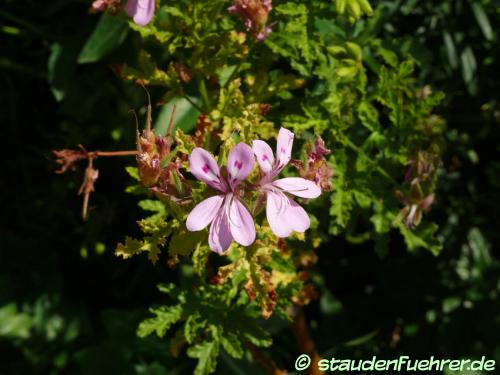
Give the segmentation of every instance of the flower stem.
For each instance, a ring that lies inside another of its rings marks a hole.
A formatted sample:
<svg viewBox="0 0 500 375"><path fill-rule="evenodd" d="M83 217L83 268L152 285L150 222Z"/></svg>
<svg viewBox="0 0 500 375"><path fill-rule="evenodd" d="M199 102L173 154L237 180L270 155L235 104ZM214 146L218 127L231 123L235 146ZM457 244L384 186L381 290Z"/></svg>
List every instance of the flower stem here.
<svg viewBox="0 0 500 375"><path fill-rule="evenodd" d="M317 364L321 358L316 350L315 344L310 334L304 314L300 307L296 306L296 312L294 320L292 326L292 330L299 348L300 353L307 354L311 359L311 366L308 368L306 373L309 375L323 375L324 373L318 368Z"/></svg>
<svg viewBox="0 0 500 375"><path fill-rule="evenodd" d="M135 150L128 150L126 151L97 151L89 152L89 156L98 157L103 157L122 156L130 156L137 155L139 151Z"/></svg>

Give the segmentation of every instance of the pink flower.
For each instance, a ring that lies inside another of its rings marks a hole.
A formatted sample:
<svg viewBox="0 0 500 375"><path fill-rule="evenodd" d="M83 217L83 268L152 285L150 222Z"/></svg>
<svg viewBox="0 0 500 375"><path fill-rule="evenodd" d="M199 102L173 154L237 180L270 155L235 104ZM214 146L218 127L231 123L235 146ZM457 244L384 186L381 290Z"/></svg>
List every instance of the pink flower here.
<svg viewBox="0 0 500 375"><path fill-rule="evenodd" d="M252 149L244 143L239 143L229 152L227 168L227 178L222 176L218 165L212 155L202 148L195 148L189 158L191 173L198 179L217 190L219 194L206 199L193 208L188 217L185 225L189 231L199 231L210 225L208 242L211 249L221 255L230 245L233 239L242 246L247 246L254 242L256 233L253 218L239 198L240 194L238 186L252 171L255 161Z"/></svg>
<svg viewBox="0 0 500 375"><path fill-rule="evenodd" d="M292 194L299 197L308 198L317 198L321 193L321 189L312 181L297 177L291 177L275 180L275 178L290 161L294 135L291 131L281 127L278 137L276 151L276 160L273 154L272 150L266 142L259 140L253 141L253 150L261 169L264 174L260 182L260 190L266 193L267 198L266 213L268 221L272 231L279 237L288 237L294 231L303 232L310 227L310 220L304 209L285 193Z"/></svg>
<svg viewBox="0 0 500 375"><path fill-rule="evenodd" d="M135 23L141 26L147 25L151 20L154 14L155 6L155 0L128 0L125 6L125 12L131 17Z"/></svg>

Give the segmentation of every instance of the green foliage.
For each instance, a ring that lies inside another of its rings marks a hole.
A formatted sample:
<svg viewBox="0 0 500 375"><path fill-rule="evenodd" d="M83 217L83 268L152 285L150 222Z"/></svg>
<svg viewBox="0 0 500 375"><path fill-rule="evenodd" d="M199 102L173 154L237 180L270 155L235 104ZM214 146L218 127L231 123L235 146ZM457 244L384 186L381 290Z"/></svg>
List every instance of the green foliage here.
<svg viewBox="0 0 500 375"><path fill-rule="evenodd" d="M219 353L222 348L233 358L242 358L247 341L258 347L270 346L271 342L269 335L257 325L255 309L249 307L244 296L237 294L237 285L228 285L223 286L205 285L196 286L192 291L181 291L173 284L159 286L160 291L164 292L177 301L177 305L163 306L149 309L156 316L145 320L139 325L137 333L141 338L155 332L159 337L163 337L173 324L181 322L171 342L171 352L178 353L182 346L188 345L187 352L188 356L197 359L198 363L195 370L195 374L208 374L215 371ZM233 297L228 299L228 290ZM190 278L184 282L195 281Z"/></svg>
<svg viewBox="0 0 500 375"><path fill-rule="evenodd" d="M180 320L182 312L181 306L174 306L169 308L165 307L155 309L151 307L150 312L156 315L156 317L145 320L140 324L138 328L137 333L139 337L144 337L154 332L160 337L163 337L168 330L169 330L170 326Z"/></svg>
<svg viewBox="0 0 500 375"><path fill-rule="evenodd" d="M32 325L32 320L30 316L22 313L18 313L16 305L13 303L0 307L0 337L15 338L25 338L29 337L30 332L29 332Z"/></svg>
<svg viewBox="0 0 500 375"><path fill-rule="evenodd" d="M118 18L109 16L105 14L101 18L94 31L85 44L78 57L78 63L90 63L98 61L111 52L125 40L128 30L126 23L122 20Z"/></svg>
<svg viewBox="0 0 500 375"><path fill-rule="evenodd" d="M443 140L444 122L431 111L443 100L443 95L418 85L415 78L415 60L402 60L395 51L374 36L367 38L363 36L372 26L363 22L352 29L352 23L363 14L371 15L372 9L366 1L303 4L291 1L277 5L273 11L276 22L272 32L263 43L253 44L248 37L232 31L233 21L229 14L220 13L221 2L177 3L160 8L155 21L144 28L131 26L143 38L137 66L124 66L123 77L165 87L165 100L182 97L208 115L210 129L218 132L217 138L209 137L198 124L196 139L177 128L175 138L177 155L187 170L187 156L199 141L212 151L220 144L219 163L223 164L230 148L237 142L275 137L275 124L280 123L296 132L297 145L303 142L300 159L307 160L307 141L319 135L333 151L328 161L334 172L331 193L324 193L328 216L321 229L334 236L343 236L354 245L372 240L379 255L387 256L391 232L397 229L409 250L426 249L437 255L443 244L436 238L438 225L421 219L432 204ZM261 226L258 242L246 249L233 245L228 254L229 264L218 267L215 286L205 281L210 260L203 233L188 233L182 223L192 205L176 206L175 201L162 199L163 204L151 200L141 201L140 206L157 214L139 223L145 237L141 240L128 239L117 247L116 254L125 258L146 251L153 263L159 259L161 248L168 248L169 266L191 264L200 285L176 304L151 309L155 317L141 323L138 333L142 336L155 332L160 336L174 326L182 325L175 334L177 346L187 342L189 356L198 359L197 373L212 373L221 347L234 357L241 357L245 343L243 327L250 325L258 310L266 320L274 312L286 319L290 319L287 309L292 302L308 303L312 295L299 276L301 260L322 241L317 231L299 239L305 243L294 250L285 263L276 261L279 247L265 223ZM213 316L227 316L228 312L240 315L238 327L230 327ZM195 185L190 198L194 204L204 198L202 185ZM271 104L271 110L268 121L263 103ZM162 55L156 51L157 46L169 46ZM218 23L205 24L211 17L221 19ZM283 73L283 60L288 64L287 72ZM186 31L182 36L176 32L179 27Z"/></svg>
<svg viewBox="0 0 500 375"><path fill-rule="evenodd" d="M214 372L216 368L216 360L219 350L218 345L214 342L205 342L192 347L187 351L189 357L198 359L198 364L194 372L195 375L206 375Z"/></svg>
<svg viewBox="0 0 500 375"><path fill-rule="evenodd" d="M149 260L154 263L158 261L161 248L166 242L167 237L172 233L172 227L164 221L155 222L155 221L142 220L139 224L142 231L146 235L143 240L138 240L128 237L126 239L124 244L119 243L115 251L116 255L127 259L142 252L147 252Z"/></svg>

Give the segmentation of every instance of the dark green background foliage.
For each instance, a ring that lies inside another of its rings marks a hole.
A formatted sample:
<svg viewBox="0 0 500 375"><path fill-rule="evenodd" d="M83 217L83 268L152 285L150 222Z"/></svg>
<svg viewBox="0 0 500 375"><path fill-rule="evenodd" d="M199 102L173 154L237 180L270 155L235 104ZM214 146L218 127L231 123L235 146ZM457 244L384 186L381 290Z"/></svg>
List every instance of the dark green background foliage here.
<svg viewBox="0 0 500 375"><path fill-rule="evenodd" d="M148 307L164 300L164 295L154 287L157 283L183 282L186 272L167 268L163 257L156 266L139 256L125 261L114 256L115 245L127 235L140 236L136 223L143 215L137 204L137 197L123 191L132 182L124 167L134 164L132 159L99 159L97 166L101 173L91 200L91 218L84 222L80 219L81 200L76 195L84 165L75 172L55 176L51 150L83 144L90 149L113 150L134 148L135 122L128 110L143 108L146 101L143 89L118 78L111 65L117 61L137 65L140 36L120 19L87 15L88 1L4 1L0 8L0 117L3 133L0 253L0 374L179 374L192 372L197 362L187 356L171 357L168 339L135 336L139 322L149 317ZM414 246L396 230L377 230L363 238L364 226L351 217L367 218L362 208L351 206L345 224L342 220L343 208L333 214L317 254L320 262L310 271L321 295L304 309L320 355L327 357L370 359L373 354L391 359L403 354L413 357L474 358L484 355L500 362L499 319L500 267L496 250L500 235L497 218L500 211L500 78L500 53L499 42L500 2L492 0L373 1L374 15L353 23L333 17L327 8L321 13L319 2L302 2L316 12L315 26L326 40L336 45L351 41L362 46L367 82L382 76L380 61L400 72L414 65L415 88L429 85L435 93L442 91L446 96L433 111L447 122L438 146L444 160L438 171L435 206L422 224L435 223L440 227L432 238L439 243L423 246L433 250L443 247L438 256ZM269 119L277 124L284 121L294 129L310 122L311 127L330 127L313 122L331 115L315 104L331 92L320 82L330 71L319 57L309 53L315 48L294 51L296 41L279 40L279 33L270 36L265 48L284 60L259 55L261 66L273 72L267 79L284 87L281 98L268 99L258 85L247 93L260 101L275 100ZM273 335L273 345L262 351L291 372L298 351L288 324L275 316L261 325ZM360 78L358 96L346 99L375 103L370 95L379 96L377 107L390 106L392 92L380 84L376 90ZM223 352L218 361L217 373L259 374L261 369L245 360L236 360ZM301 91L292 95L294 80L285 74L296 74L318 84L306 87L314 99L304 105L309 113L292 113ZM179 125L189 131L197 112L185 100L179 106ZM301 7L297 4L275 10L276 22L285 22L288 16L300 25ZM346 49L348 57L339 67L345 76L356 75L356 50ZM367 134L362 131L329 132L330 139L346 134L356 143ZM199 105L210 107L204 98L193 97L204 87L182 87ZM169 108L156 107L154 123L166 124ZM408 139L396 131L383 133L394 146ZM342 140L330 145L340 169ZM438 102L417 102L412 110L415 115ZM162 87L151 87L152 98L165 99ZM372 185L387 183L380 176L367 182ZM382 157L380 162L392 169L392 164ZM280 119L280 109L289 114ZM240 27L225 23L222 28ZM171 91L182 90L169 84ZM379 98L386 93L387 103ZM97 37L100 43L88 43Z"/></svg>

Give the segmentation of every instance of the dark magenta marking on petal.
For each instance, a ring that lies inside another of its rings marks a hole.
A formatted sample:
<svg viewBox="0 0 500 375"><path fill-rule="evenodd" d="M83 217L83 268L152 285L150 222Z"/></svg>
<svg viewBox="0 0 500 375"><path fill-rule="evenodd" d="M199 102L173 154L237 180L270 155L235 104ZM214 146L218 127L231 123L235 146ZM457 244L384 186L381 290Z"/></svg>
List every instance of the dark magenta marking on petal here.
<svg viewBox="0 0 500 375"><path fill-rule="evenodd" d="M241 170L242 166L243 165L241 161L236 160L234 163L234 165L236 168Z"/></svg>
<svg viewBox="0 0 500 375"><path fill-rule="evenodd" d="M204 171L202 172L208 173L210 169L208 165L209 164L205 164L202 169Z"/></svg>

